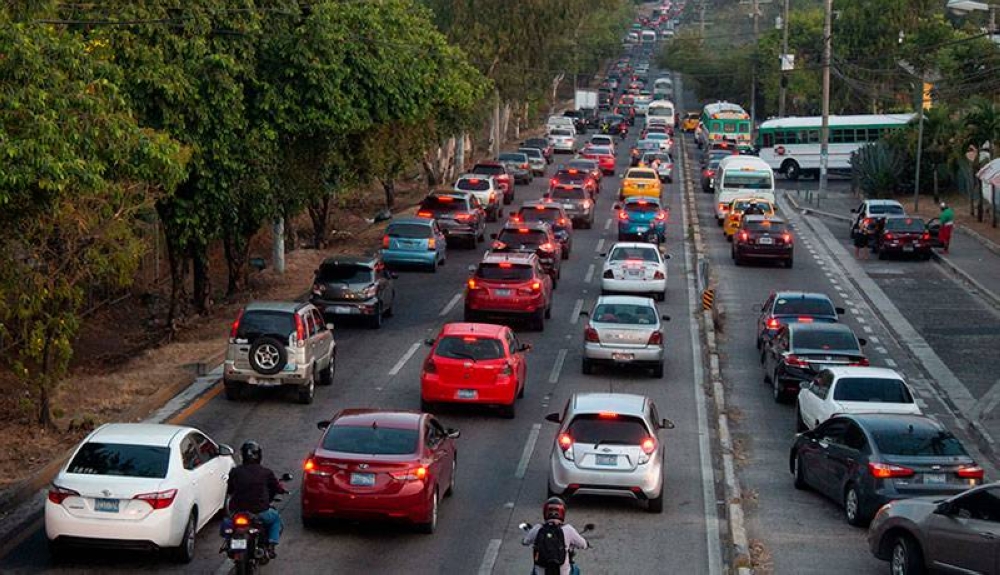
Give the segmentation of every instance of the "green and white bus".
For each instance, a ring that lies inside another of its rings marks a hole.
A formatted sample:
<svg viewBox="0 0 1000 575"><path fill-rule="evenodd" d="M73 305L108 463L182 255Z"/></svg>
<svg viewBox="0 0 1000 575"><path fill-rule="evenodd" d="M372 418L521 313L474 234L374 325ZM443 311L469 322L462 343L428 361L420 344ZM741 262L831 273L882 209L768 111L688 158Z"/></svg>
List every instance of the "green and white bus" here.
<svg viewBox="0 0 1000 575"><path fill-rule="evenodd" d="M696 135L699 145L709 145L716 141L728 140L735 142L739 145L752 145L750 118L748 113L739 105L727 102L718 102L704 106Z"/></svg>
<svg viewBox="0 0 1000 575"><path fill-rule="evenodd" d="M788 180L795 180L804 175L818 176L820 164L820 134L822 117L791 117L768 120L760 125L757 135L758 155L776 172L783 173ZM850 171L850 161L852 153L862 146L878 140L889 132L902 128L914 118L914 113L897 114L829 116L828 173L845 173Z"/></svg>

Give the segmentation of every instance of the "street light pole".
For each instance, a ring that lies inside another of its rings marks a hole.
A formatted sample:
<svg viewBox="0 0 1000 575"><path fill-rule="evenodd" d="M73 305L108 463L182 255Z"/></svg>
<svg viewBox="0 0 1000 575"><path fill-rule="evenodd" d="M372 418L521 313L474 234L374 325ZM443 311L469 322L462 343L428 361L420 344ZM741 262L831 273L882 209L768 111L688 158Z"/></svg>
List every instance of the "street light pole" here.
<svg viewBox="0 0 1000 575"><path fill-rule="evenodd" d="M782 62L788 51L789 15L789 8L790 0L784 0L784 8L782 20L783 29L782 50ZM787 88L787 75L782 65L780 73L780 81L779 102L778 117L785 117L785 111Z"/></svg>
<svg viewBox="0 0 1000 575"><path fill-rule="evenodd" d="M828 174L829 135L830 66L832 45L832 0L825 0L824 38L822 92L822 120L820 138L820 166L819 187L817 197L817 205L826 194Z"/></svg>
<svg viewBox="0 0 1000 575"><path fill-rule="evenodd" d="M757 60L759 25L758 21L759 7L759 0L753 0L752 7L753 29L754 47L753 52L752 75L750 102L751 132L753 132L756 120L757 78L757 73L758 69Z"/></svg>
<svg viewBox="0 0 1000 575"><path fill-rule="evenodd" d="M919 116L918 139L916 158L916 168L914 190L913 194L914 208L914 213L918 213L919 209L919 196L923 140L924 122L923 91L923 85L921 85L921 101L919 105Z"/></svg>

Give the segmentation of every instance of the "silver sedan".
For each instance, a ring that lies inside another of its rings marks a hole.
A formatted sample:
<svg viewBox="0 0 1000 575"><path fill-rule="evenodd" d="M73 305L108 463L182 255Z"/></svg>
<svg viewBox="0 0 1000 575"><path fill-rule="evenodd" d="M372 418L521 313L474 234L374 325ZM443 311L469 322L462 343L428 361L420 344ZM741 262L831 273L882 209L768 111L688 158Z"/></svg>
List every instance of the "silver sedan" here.
<svg viewBox="0 0 1000 575"><path fill-rule="evenodd" d="M669 316L659 314L654 301L648 297L626 296L601 296L592 312L580 314L590 316L584 335L582 370L584 374L592 373L595 365L632 365L651 369L654 377L662 379L664 366L664 339L661 320L669 321Z"/></svg>

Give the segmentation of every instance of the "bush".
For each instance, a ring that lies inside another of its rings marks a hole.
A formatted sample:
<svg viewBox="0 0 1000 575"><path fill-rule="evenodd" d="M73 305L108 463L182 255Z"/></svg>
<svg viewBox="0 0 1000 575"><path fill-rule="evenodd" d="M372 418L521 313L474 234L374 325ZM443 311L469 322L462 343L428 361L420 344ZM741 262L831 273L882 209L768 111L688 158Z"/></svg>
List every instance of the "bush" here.
<svg viewBox="0 0 1000 575"><path fill-rule="evenodd" d="M900 182L905 176L908 163L905 154L885 142L879 141L862 147L853 153L851 158L852 176L858 187L867 198L888 198L899 188Z"/></svg>

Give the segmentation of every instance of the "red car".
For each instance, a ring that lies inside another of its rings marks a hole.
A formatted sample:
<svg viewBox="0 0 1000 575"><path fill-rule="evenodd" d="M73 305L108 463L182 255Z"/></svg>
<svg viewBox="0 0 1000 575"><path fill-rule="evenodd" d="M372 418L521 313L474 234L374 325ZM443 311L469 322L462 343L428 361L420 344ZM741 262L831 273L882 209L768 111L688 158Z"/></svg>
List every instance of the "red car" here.
<svg viewBox="0 0 1000 575"><path fill-rule="evenodd" d="M610 148L593 146L586 148L581 152L580 156L585 159L596 160L603 174L608 175L613 175L615 170L615 157Z"/></svg>
<svg viewBox="0 0 1000 575"><path fill-rule="evenodd" d="M517 398L523 397L526 378L526 361L524 354L531 346L519 342L513 331L508 326L477 323L451 323L444 326L436 340L430 339L424 342L433 347L424 362L421 378L421 409L428 412L436 403L465 403L500 406L502 417L514 418Z"/></svg>
<svg viewBox="0 0 1000 575"><path fill-rule="evenodd" d="M488 253L467 282L465 298L464 321L473 322L481 317L500 315L528 318L534 329L544 331L545 319L551 317L552 292L553 286L551 276L543 270L536 253Z"/></svg>
<svg viewBox="0 0 1000 575"><path fill-rule="evenodd" d="M332 420L319 422L318 426L324 433L317 446L304 462L301 496L303 526L311 527L323 518L390 519L409 521L425 533L433 533L437 525L440 499L452 493L457 459L454 440L460 436L457 430L444 428L433 415L419 412L346 409L338 413Z"/></svg>

